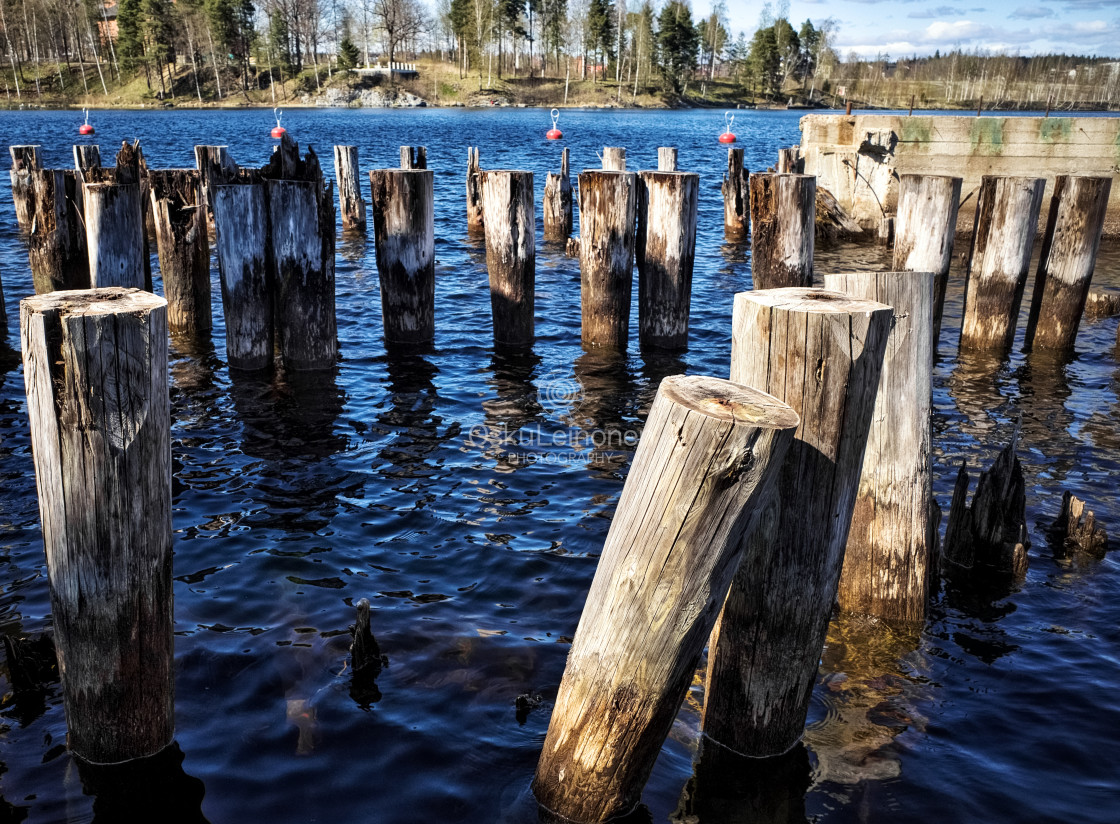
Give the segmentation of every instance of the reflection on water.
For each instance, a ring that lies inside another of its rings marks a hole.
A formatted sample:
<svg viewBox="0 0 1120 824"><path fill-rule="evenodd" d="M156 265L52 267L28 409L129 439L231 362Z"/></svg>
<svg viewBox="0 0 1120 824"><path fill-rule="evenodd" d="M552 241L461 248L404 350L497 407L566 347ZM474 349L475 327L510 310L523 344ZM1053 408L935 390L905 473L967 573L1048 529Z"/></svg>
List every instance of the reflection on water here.
<svg viewBox="0 0 1120 824"><path fill-rule="evenodd" d="M590 472L607 476L616 475L626 467L636 445L637 431L633 425L638 400L635 380L624 352L598 348L585 350L574 362L574 375L579 387L578 398L569 413L569 422L577 431L576 437L582 451L587 449L587 464Z"/></svg>
<svg viewBox="0 0 1120 824"><path fill-rule="evenodd" d="M1022 439L1027 451L1044 451L1046 456L1045 468L1036 476L1036 480L1044 480L1060 499L1062 486L1070 472L1078 463L1078 444L1073 432L1074 414L1068 406L1073 391L1069 379L1070 364L1076 356L1041 351L1032 353L1017 373L1022 414ZM1032 456L1026 459L1026 464L1038 464L1037 459Z"/></svg>
<svg viewBox="0 0 1120 824"><path fill-rule="evenodd" d="M832 788L833 793L855 800L862 782L890 779L899 776L903 765L894 740L907 731L914 735L925 733L931 690L917 672L924 668L917 635L872 619L839 614L830 624L821 666L821 681L825 689L816 691L804 740L817 759L814 785L840 785L847 789Z"/></svg>
<svg viewBox="0 0 1120 824"><path fill-rule="evenodd" d="M172 824L207 824L208 820L203 814L201 807L205 792L203 782L185 772L182 766L185 757L177 742L173 743L156 755L118 765L92 765L76 758L83 792L93 798L94 824L149 824L153 822L168 822Z"/></svg>

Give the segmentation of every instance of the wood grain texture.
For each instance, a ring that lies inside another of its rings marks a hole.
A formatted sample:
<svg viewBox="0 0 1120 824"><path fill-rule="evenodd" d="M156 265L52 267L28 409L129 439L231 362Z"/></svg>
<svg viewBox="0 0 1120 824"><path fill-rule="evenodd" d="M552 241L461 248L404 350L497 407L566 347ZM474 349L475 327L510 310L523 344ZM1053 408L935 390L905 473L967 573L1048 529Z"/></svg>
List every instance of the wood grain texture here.
<svg viewBox="0 0 1120 824"><path fill-rule="evenodd" d="M75 144L73 147L73 153L76 171L83 172L89 168L100 167L101 163L100 150L98 145L94 144Z"/></svg>
<svg viewBox="0 0 1120 824"><path fill-rule="evenodd" d="M173 734L173 635L170 423L166 310L163 299L137 289L97 289L90 291L62 291L25 299L21 304L21 335L35 469L51 594L52 615L65 705L70 750L89 762L112 763L154 754L171 742Z"/></svg>
<svg viewBox="0 0 1120 824"><path fill-rule="evenodd" d="M543 208L544 236L546 240L554 240L565 241L569 239L573 228L573 198L569 167L569 150L566 146L562 152L560 174L548 173L546 179Z"/></svg>
<svg viewBox="0 0 1120 824"><path fill-rule="evenodd" d="M266 186L269 214L269 262L272 285L277 349L285 368L291 370L314 370L331 368L337 361L337 339L335 285L335 216L333 194L329 186L324 187L321 178L317 180L268 180Z"/></svg>
<svg viewBox="0 0 1120 824"><path fill-rule="evenodd" d="M202 197L200 172L193 169L153 170L149 175L153 212L155 216L157 249L164 294L168 302L168 326L172 333L192 333L209 331L212 327L211 306L210 262L205 206Z"/></svg>
<svg viewBox="0 0 1120 824"><path fill-rule="evenodd" d="M765 289L789 287L810 287L812 283L815 230L816 177L811 175L779 174L753 174L749 180L751 233L751 270L754 289Z"/></svg>
<svg viewBox="0 0 1120 824"><path fill-rule="evenodd" d="M778 154L778 160L776 168L776 172L780 174L799 174L804 172L804 162L800 155L800 146L795 145L794 147L779 149Z"/></svg>
<svg viewBox="0 0 1120 824"><path fill-rule="evenodd" d="M334 148L334 160L340 211L343 229L348 230L365 231L367 225L366 206L361 190L361 180L357 147L337 145Z"/></svg>
<svg viewBox="0 0 1120 824"><path fill-rule="evenodd" d="M528 171L488 170L480 173L485 214L486 256L493 317L494 339L496 343L517 346L531 344L534 334L535 282L535 212L533 200L533 173Z"/></svg>
<svg viewBox="0 0 1120 824"><path fill-rule="evenodd" d="M31 184L33 215L28 236L29 260L35 292L41 294L58 290L86 289L90 286L89 260L82 210L79 205L80 189L77 172L68 170L36 170L31 171Z"/></svg>
<svg viewBox="0 0 1120 824"><path fill-rule="evenodd" d="M400 146L400 168L403 170L424 170L427 168L426 161L426 147L422 147Z"/></svg>
<svg viewBox="0 0 1120 824"><path fill-rule="evenodd" d="M817 289L789 288L740 293L735 297L731 370L732 380L767 391L790 405L801 419L766 508L764 524L747 543L742 562L710 640L702 726L707 737L740 754L759 757L783 754L800 739L838 584L893 311L881 303Z"/></svg>
<svg viewBox="0 0 1120 824"><path fill-rule="evenodd" d="M233 182L237 172L237 167L228 152L228 147L216 145L196 145L194 149L196 164L201 176L202 194L207 211L209 221L213 223L214 213L212 192L218 185L226 185Z"/></svg>
<svg viewBox="0 0 1120 824"><path fill-rule="evenodd" d="M370 172L371 198L385 337L388 344L427 344L433 342L435 329L434 312L434 177L431 171L374 170Z"/></svg>
<svg viewBox="0 0 1120 824"><path fill-rule="evenodd" d="M484 226L484 213L482 197L480 171L481 173L479 147L468 147L468 162L466 178L466 204L468 233L481 233Z"/></svg>
<svg viewBox="0 0 1120 824"><path fill-rule="evenodd" d="M663 172L673 172L678 171L678 149L675 147L658 147L658 165L657 170Z"/></svg>
<svg viewBox="0 0 1120 824"><path fill-rule="evenodd" d="M84 185L84 214L89 266L90 282L93 288L119 286L142 289L148 287L147 268L145 263L146 247L139 184L98 183Z"/></svg>
<svg viewBox="0 0 1120 824"><path fill-rule="evenodd" d="M1012 345L1030 265L1045 183L1043 178L984 176L979 190L961 330L960 351L987 351L1000 355L1008 353Z"/></svg>
<svg viewBox="0 0 1120 824"><path fill-rule="evenodd" d="M585 346L604 346L622 349L627 345L636 234L636 175L632 173L588 170L579 175L579 206L581 221L580 247L582 339Z"/></svg>
<svg viewBox="0 0 1120 824"><path fill-rule="evenodd" d="M931 481L932 318L934 273L881 272L824 275L825 288L890 305L894 310L893 326L889 337L840 582L838 599L842 610L871 615L890 622L909 623L923 620L937 540Z"/></svg>
<svg viewBox="0 0 1120 824"><path fill-rule="evenodd" d="M639 339L642 346L669 349L687 349L689 319L697 226L699 175L692 173L642 171L638 179L638 224L636 242L636 257L639 287Z"/></svg>
<svg viewBox="0 0 1120 824"><path fill-rule="evenodd" d="M605 147L603 151L602 160L602 169L605 171L613 171L626 172L626 149L623 147Z"/></svg>
<svg viewBox="0 0 1120 824"><path fill-rule="evenodd" d="M933 329L935 353L939 336L956 228L962 183L962 178L949 176L904 174L899 177L899 189L896 211L893 271L934 272L936 276Z"/></svg>
<svg viewBox="0 0 1120 824"><path fill-rule="evenodd" d="M749 172L744 163L744 148L729 148L727 171L724 176L721 189L724 203L724 220L725 236L730 239L742 239L748 236L750 215L749 204Z"/></svg>
<svg viewBox="0 0 1120 824"><path fill-rule="evenodd" d="M713 378L676 376L665 379L659 388L634 457L573 642L533 784L533 792L542 806L574 822L600 822L633 809L683 700L709 632L738 565L744 539L752 530L799 419L787 405L757 390Z"/></svg>
<svg viewBox="0 0 1120 824"><path fill-rule="evenodd" d="M23 232L29 231L34 211L31 186L32 171L40 169L39 145L11 145L9 150L12 161L10 176L13 200L19 229Z"/></svg>
<svg viewBox="0 0 1120 824"><path fill-rule="evenodd" d="M1112 182L1111 177L1071 176L1061 175L1056 179L1034 287L1023 350L1042 349L1072 351L1089 291L1104 224Z"/></svg>
<svg viewBox="0 0 1120 824"><path fill-rule="evenodd" d="M250 371L263 369L272 365L274 325L272 289L268 271L268 210L264 184L217 185L210 191L215 220L217 256L219 267L229 366L233 369Z"/></svg>

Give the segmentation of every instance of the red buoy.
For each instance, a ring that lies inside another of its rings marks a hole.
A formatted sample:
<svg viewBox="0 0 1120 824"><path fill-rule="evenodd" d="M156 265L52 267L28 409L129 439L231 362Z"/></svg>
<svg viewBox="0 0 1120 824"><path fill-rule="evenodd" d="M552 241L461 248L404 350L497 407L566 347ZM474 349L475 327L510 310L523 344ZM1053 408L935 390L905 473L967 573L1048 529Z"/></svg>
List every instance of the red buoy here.
<svg viewBox="0 0 1120 824"><path fill-rule="evenodd" d="M552 127L553 128L546 133L546 139L551 140L557 140L563 137L562 131L558 129L557 124L559 113L555 108L551 110Z"/></svg>
<svg viewBox="0 0 1120 824"><path fill-rule="evenodd" d="M281 126L280 123L282 115L282 111L274 107L274 115L276 118L276 126L271 131L271 138L279 139L286 133L286 129Z"/></svg>
<svg viewBox="0 0 1120 824"><path fill-rule="evenodd" d="M734 115L732 115L728 112L725 112L725 119L726 125L725 132L718 137L720 143L725 144L735 143L736 139L736 135L730 131L734 120Z"/></svg>
<svg viewBox="0 0 1120 824"><path fill-rule="evenodd" d="M84 110L85 118L85 123L79 127L79 135L93 135L95 132L94 128L89 123L88 109Z"/></svg>

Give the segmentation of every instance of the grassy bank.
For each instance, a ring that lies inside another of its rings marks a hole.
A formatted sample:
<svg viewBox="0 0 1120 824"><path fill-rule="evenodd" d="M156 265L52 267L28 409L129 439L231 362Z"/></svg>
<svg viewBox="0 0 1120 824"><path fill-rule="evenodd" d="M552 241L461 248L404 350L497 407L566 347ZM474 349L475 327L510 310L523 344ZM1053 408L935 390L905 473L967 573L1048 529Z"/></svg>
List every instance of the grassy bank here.
<svg viewBox="0 0 1120 824"><path fill-rule="evenodd" d="M149 81L142 72L118 81L103 64L101 76L91 63L85 67L45 64L38 69L38 83L34 67L25 66L17 80L10 68L0 73L0 83L7 91L3 102L9 108L123 108L178 107L207 108L272 106L359 105L347 99L369 91L391 98L405 91L434 106L509 106L666 108L673 107L734 107L738 105L768 105L766 101L749 96L741 86L723 78L709 83L693 82L677 97L655 83L640 83L557 77L500 77L491 73L461 75L455 66L438 61L418 62L419 78L391 82L386 78L361 78L350 72L306 69L297 76L285 76L277 69L249 78L248 88L244 88L240 75L225 71L219 79L209 67L199 69L197 77L190 66L178 66L170 83L165 73L163 89L154 74Z"/></svg>

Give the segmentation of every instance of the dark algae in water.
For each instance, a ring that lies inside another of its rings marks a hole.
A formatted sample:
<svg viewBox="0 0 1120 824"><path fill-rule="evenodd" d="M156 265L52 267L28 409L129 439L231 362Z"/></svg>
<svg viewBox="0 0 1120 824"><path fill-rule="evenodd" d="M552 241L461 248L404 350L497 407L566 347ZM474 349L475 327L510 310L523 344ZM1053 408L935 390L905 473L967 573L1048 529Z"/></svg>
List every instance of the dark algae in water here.
<svg viewBox="0 0 1120 824"><path fill-rule="evenodd" d="M751 287L749 243L725 239L720 184L728 165L719 112L565 111L563 147L543 141L545 110L287 111L283 123L299 145L329 159L333 144L357 145L365 194L369 170L399 167L401 145L426 145L434 196L435 338L424 352L386 351L373 234L339 236L335 275L339 363L317 375L261 376L229 369L217 266L211 265L211 336L171 339L170 366L176 744L147 763L95 772L68 755L61 688L49 673L28 693L0 663L0 820L39 822L200 821L376 821L380 824L537 821L530 789L569 649L656 387L669 374L728 376L733 295ZM946 517L959 467L989 468L1019 422L1028 567L1023 577L996 591L938 587L921 628L900 630L864 619L833 618L814 684L803 743L774 764L740 764L711 749L698 733L704 662L655 762L634 821L773 822L1116 821L1120 783L1116 771L1120 668L1120 563L1116 554L1056 553L1047 536L1069 490L1109 534L1119 535L1115 479L1120 471L1120 368L1116 318L1085 319L1068 356L1022 355L1025 309L1006 361L957 356L968 245L957 240L933 378L933 495ZM639 347L636 303L624 354L581 349L579 263L543 237L539 212L545 180L568 147L573 174L598 167L603 146L626 146L628 169L655 169L659 145L676 145L679 170L701 174L688 350L666 353ZM15 639L53 633L19 347L17 301L33 292L27 255L9 197L0 195L0 266L8 325L0 349L0 634ZM478 146L485 168L533 171L537 222L534 345L526 351L495 350L483 237L467 233L464 174L470 146ZM236 163L260 168L271 154L269 112L99 112L96 135L105 156L139 138L149 169L192 167L194 142L227 146ZM73 112L0 112L4 144L39 144L43 168L72 167ZM746 169L764 169L799 139L797 111L741 113L735 123ZM814 273L890 268L890 253L869 244L816 249ZM354 670L349 628L364 597L382 665ZM1106 240L1093 273L1093 289L1120 287L1120 250Z"/></svg>

